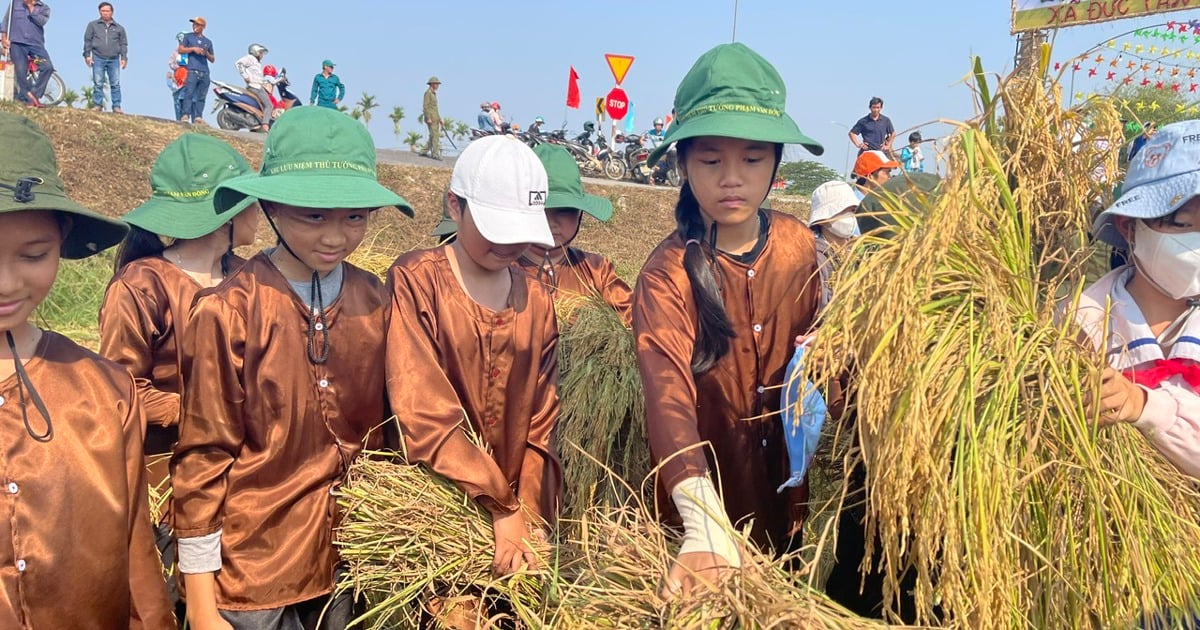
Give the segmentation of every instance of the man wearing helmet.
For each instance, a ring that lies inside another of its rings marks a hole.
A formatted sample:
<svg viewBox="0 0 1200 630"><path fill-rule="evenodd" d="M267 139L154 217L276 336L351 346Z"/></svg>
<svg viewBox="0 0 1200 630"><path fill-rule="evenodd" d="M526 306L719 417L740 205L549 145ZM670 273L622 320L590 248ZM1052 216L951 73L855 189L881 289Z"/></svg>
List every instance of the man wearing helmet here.
<svg viewBox="0 0 1200 630"><path fill-rule="evenodd" d="M442 120L439 112L436 92L440 86L440 80L435 76L431 76L427 82L427 90L424 95L422 115L428 130L428 140L425 150L421 153L433 159L441 160L440 136L442 132Z"/></svg>
<svg viewBox="0 0 1200 630"><path fill-rule="evenodd" d="M653 120L653 128L642 135L642 145L646 147L652 151L660 145L665 137L664 124L663 118L659 117Z"/></svg>
<svg viewBox="0 0 1200 630"><path fill-rule="evenodd" d="M265 79L261 59L269 52L267 48L255 42L248 47L248 53L235 62L235 67L246 83L248 92L253 95L260 104L263 114L263 123L255 131L268 131L274 110L272 100L266 89L267 82Z"/></svg>
<svg viewBox="0 0 1200 630"><path fill-rule="evenodd" d="M497 128L492 124L491 115L491 103L486 101L480 103L481 111L477 116L477 127L484 131L491 132L495 132Z"/></svg>
<svg viewBox="0 0 1200 630"><path fill-rule="evenodd" d="M541 128L544 123L544 119L539 115L530 126L528 132L536 136L541 136Z"/></svg>

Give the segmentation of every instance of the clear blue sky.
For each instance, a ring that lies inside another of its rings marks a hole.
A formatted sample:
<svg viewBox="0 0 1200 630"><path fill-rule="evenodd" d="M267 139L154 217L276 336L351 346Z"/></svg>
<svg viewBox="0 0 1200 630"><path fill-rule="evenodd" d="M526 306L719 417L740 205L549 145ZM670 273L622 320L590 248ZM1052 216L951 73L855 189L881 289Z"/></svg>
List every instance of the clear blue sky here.
<svg viewBox="0 0 1200 630"><path fill-rule="evenodd" d="M387 115L395 104L405 107L404 130L423 129L417 122L426 79L433 73L444 82L439 93L442 116L473 122L481 99L500 101L505 115L525 127L540 114L551 128L562 125L569 65L579 71L585 108L564 113L568 129L579 129L592 110L594 100L615 85L603 57L606 52L637 57L623 85L634 104L638 131L648 128L652 117L669 113L677 84L701 52L732 39L733 0L686 0L583 2L568 0L478 2L465 0L324 2L301 0L278 2L115 0L115 18L130 32L130 64L122 76L125 111L168 118L173 114L164 75L176 32L189 29L188 17L204 15L216 50L213 78L240 84L232 63L255 41L271 49L264 62L287 67L296 90L305 97L323 58L332 58L353 102L366 90L382 102L369 126L379 147L398 146ZM981 55L988 70L1001 71L1011 68L1016 42L1009 33L1011 0L900 2L873 0L856 3L816 0L740 0L736 39L757 50L778 68L788 87L788 110L805 132L826 144L823 162L841 172L850 150L845 128L866 113L868 99L875 94L885 99L885 111L900 131L938 118L961 119L972 114L971 94L962 83L972 54ZM80 55L85 24L97 16L95 0L47 0L54 11L47 30L48 49L69 86L77 89L91 81ZM1200 18L1200 11L1183 11L1157 19L1119 21L1064 30L1056 40L1055 59L1063 59L1139 25ZM947 132L945 127L926 127L926 138ZM793 149L789 158L807 157L806 151Z"/></svg>

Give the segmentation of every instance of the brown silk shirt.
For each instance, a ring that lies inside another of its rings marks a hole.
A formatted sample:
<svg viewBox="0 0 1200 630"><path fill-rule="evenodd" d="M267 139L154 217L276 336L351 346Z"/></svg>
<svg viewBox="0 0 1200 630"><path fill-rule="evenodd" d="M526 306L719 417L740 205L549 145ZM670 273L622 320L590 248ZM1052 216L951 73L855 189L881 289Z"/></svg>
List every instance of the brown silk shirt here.
<svg viewBox="0 0 1200 630"><path fill-rule="evenodd" d="M458 484L464 491L494 513L517 510L519 500L553 524L562 492L563 476L552 434L560 411L558 395L557 328L550 293L513 266L509 309L490 311L469 297L455 277L443 247L401 255L388 272L388 289L391 296L387 343L388 398L400 421L410 461L428 464L433 470ZM480 436L491 454L473 443L468 431Z"/></svg>
<svg viewBox="0 0 1200 630"><path fill-rule="evenodd" d="M229 610L260 610L283 606L331 593L337 555L331 541L337 514L333 493L370 431L384 421L384 298L378 278L347 264L341 294L326 309L331 352L323 366L310 363L307 352L308 308L265 254L258 254L216 288L199 293L184 335L184 391L180 438L172 464L174 532L180 539L199 537L221 530L222 567L216 574L217 607Z"/></svg>
<svg viewBox="0 0 1200 630"><path fill-rule="evenodd" d="M135 379L147 421L145 452L147 456L169 454L178 437L181 384L177 328L186 323L194 297L203 287L176 265L160 257L147 257L130 262L111 280L106 292L99 316L102 355L127 367ZM166 478L167 468L165 464L152 468L149 483L154 487ZM244 261L235 258L235 268Z"/></svg>
<svg viewBox="0 0 1200 630"><path fill-rule="evenodd" d="M548 286L568 294L589 296L597 295L620 313L627 326L631 324L632 290L617 274L615 266L612 262L600 255L581 251L575 248L568 248L567 257L561 264L545 266L542 261L534 261L522 256L519 263L529 276Z"/></svg>
<svg viewBox="0 0 1200 630"><path fill-rule="evenodd" d="M143 414L132 379L122 367L105 360L55 333L44 332L34 355L26 360L25 369L49 411L54 433L49 442L37 442L26 432L21 411L21 397L16 374L0 382L0 445L3 468L3 516L0 523L0 628L143 628L154 630L176 627L152 533L142 458ZM27 409L31 426L40 433L46 422L30 400Z"/></svg>
<svg viewBox="0 0 1200 630"><path fill-rule="evenodd" d="M748 265L722 253L717 258L725 306L735 332L730 351L710 370L695 377L690 367L697 331L697 309L683 262L684 242L676 232L655 248L640 274L635 290L633 315L639 365L647 400L647 422L652 454L657 462L667 460L661 470L662 490L668 491L685 478L702 475L710 470L719 474L727 514L735 524L749 515L755 518L752 536L758 544L779 549L787 545L788 536L803 522L805 491L800 489L781 495L775 491L790 475L779 410L785 369L793 353L795 336L808 332L814 322L820 290L813 235L797 218L773 211L766 243L756 261ZM713 448L688 448L709 440Z"/></svg>

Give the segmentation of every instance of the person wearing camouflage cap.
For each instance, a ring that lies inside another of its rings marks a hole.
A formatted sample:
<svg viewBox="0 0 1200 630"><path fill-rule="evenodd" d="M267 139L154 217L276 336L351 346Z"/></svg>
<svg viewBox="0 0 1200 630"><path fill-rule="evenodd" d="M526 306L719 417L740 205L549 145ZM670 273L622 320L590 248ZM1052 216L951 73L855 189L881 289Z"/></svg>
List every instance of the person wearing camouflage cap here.
<svg viewBox="0 0 1200 630"><path fill-rule="evenodd" d="M421 155L438 160L442 159L440 140L443 128L443 121L439 113L437 93L441 83L437 76L431 76L427 82L427 89L423 98L422 118L427 126L428 134L428 140L426 146Z"/></svg>
<svg viewBox="0 0 1200 630"><path fill-rule="evenodd" d="M6 570L0 574L0 589L14 596L0 598L0 628L175 628L174 620L154 540L142 457L143 404L130 373L57 333L39 328L32 320L36 308L47 298L56 280L60 260L85 258L119 243L127 231L125 224L93 212L67 196L50 138L28 118L0 112L0 146L20 149L0 151L0 333L0 438L4 442L8 516L0 530L7 551ZM63 593L80 594L65 603Z"/></svg>

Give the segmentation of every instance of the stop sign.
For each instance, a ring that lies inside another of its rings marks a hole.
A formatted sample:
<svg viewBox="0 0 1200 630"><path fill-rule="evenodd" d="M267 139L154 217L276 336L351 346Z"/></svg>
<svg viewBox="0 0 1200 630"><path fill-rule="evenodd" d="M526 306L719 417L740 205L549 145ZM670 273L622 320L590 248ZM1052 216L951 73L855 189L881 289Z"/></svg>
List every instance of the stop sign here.
<svg viewBox="0 0 1200 630"><path fill-rule="evenodd" d="M628 112L629 100L624 90L618 87L614 87L607 95L605 105L609 116L614 120L622 120Z"/></svg>

